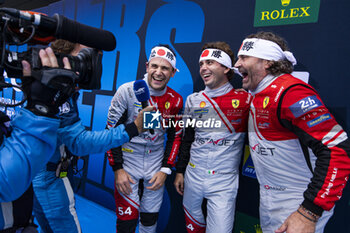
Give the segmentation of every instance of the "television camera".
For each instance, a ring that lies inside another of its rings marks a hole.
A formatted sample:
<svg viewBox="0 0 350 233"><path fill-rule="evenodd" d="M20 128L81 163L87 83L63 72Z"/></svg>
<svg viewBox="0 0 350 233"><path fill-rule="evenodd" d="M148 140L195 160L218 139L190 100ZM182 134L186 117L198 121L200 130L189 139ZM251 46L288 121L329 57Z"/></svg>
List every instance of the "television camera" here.
<svg viewBox="0 0 350 233"><path fill-rule="evenodd" d="M109 51L114 50L116 43L115 37L111 32L85 25L57 14L52 17L46 16L45 14L27 11L22 11L11 8L0 8L0 91L4 88L17 88L23 91L22 86L5 82L4 70L9 78L22 78L22 61L25 60L30 63L33 77L38 80L46 86L60 90L65 94L70 95L74 92L74 88L66 88L72 86L77 85L81 88L91 90L96 89L100 89L101 85L102 65L102 54L101 50ZM70 62L73 71L77 72L78 76L75 80L57 79L53 76L43 78L42 70L46 69L42 67L39 55L40 46L45 46L56 39L64 39L74 43L79 43L90 47L88 48L83 48L76 57L66 54L55 53L59 63L59 67L63 68L62 58L67 57ZM22 104L27 100L24 91L23 93L23 99L16 103L0 103L7 107L14 107ZM22 45L27 45L27 50L22 52L13 51L14 46L17 48Z"/></svg>

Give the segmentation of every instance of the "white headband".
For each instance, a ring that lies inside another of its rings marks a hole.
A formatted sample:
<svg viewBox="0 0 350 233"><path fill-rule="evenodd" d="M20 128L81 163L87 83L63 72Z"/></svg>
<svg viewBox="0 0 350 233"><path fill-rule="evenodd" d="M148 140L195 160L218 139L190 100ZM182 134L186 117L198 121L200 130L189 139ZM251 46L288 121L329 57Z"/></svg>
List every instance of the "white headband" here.
<svg viewBox="0 0 350 233"><path fill-rule="evenodd" d="M238 53L238 56L243 55L251 56L267 60L277 61L286 59L292 63L294 65L298 64L297 63L296 59L290 51L282 51L282 50L279 45L271 41L263 39L255 38L248 38L243 41L243 42Z"/></svg>
<svg viewBox="0 0 350 233"><path fill-rule="evenodd" d="M214 60L223 65L231 69L233 69L232 65L232 61L229 55L223 51L218 49L214 49L210 48L211 49L205 49L202 53L200 57L199 62L205 60Z"/></svg>
<svg viewBox="0 0 350 233"><path fill-rule="evenodd" d="M175 70L179 71L176 67L176 58L172 51L165 47L161 46L155 46L151 51L151 53L148 60L149 61L154 58L157 57L159 57L164 59L168 61Z"/></svg>

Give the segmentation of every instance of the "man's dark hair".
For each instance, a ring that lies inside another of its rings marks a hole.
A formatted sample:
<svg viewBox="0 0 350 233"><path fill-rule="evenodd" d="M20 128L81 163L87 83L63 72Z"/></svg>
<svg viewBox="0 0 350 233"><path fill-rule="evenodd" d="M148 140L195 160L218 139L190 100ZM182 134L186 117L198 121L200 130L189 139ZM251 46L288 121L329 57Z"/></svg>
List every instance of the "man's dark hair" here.
<svg viewBox="0 0 350 233"><path fill-rule="evenodd" d="M282 50L285 51L289 51L289 49L286 40L278 35L272 32L269 32L261 31L254 34L247 36L247 38L256 38L268 40L274 42L279 45ZM283 73L289 73L293 72L293 66L291 62L287 60L281 60L279 61L271 61L271 66L267 69L269 73L275 76L277 76Z"/></svg>
<svg viewBox="0 0 350 233"><path fill-rule="evenodd" d="M58 53L69 54L73 51L76 45L76 44L66 40L60 39L58 39L53 42L52 42L50 46L54 52Z"/></svg>
<svg viewBox="0 0 350 233"><path fill-rule="evenodd" d="M229 45L225 42L221 41L216 41L218 42L209 42L204 44L202 48L202 52L203 51L206 49L211 49L209 48L217 49L221 50L228 54L231 59L231 66L233 67L235 62L235 58L234 54ZM231 69L227 74L227 76L229 80L233 77L234 73L234 70ZM221 65L225 67L227 66Z"/></svg>

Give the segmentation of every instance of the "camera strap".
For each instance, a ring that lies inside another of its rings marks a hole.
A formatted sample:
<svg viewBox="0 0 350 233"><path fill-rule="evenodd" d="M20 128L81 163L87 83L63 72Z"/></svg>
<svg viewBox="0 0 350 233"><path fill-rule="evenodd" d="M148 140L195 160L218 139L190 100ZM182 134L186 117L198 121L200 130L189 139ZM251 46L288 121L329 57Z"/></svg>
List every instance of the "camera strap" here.
<svg viewBox="0 0 350 233"><path fill-rule="evenodd" d="M61 159L58 165L57 164L56 173L56 177L59 178L63 178L67 176L69 166L71 162L72 157L68 157L65 149L65 145L63 144L58 148L60 149Z"/></svg>

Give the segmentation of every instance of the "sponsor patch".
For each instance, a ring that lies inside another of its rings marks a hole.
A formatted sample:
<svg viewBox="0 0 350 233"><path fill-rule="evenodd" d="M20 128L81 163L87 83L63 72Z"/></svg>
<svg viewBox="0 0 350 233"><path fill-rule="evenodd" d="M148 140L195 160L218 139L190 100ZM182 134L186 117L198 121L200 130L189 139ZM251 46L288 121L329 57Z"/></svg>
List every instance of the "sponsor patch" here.
<svg viewBox="0 0 350 233"><path fill-rule="evenodd" d="M321 123L327 120L331 119L331 115L328 113L326 114L324 114L312 120L307 122L307 125L310 127L312 127Z"/></svg>
<svg viewBox="0 0 350 233"><path fill-rule="evenodd" d="M299 117L308 112L322 105L321 101L315 95L313 96L309 96L302 99L295 103L289 107L290 111L292 112L295 117Z"/></svg>
<svg viewBox="0 0 350 233"><path fill-rule="evenodd" d="M204 108L206 105L206 104L203 100L200 104L200 108Z"/></svg>
<svg viewBox="0 0 350 233"><path fill-rule="evenodd" d="M266 122L262 123L263 122L259 122L258 127L258 128L265 129L269 128L270 127L270 123Z"/></svg>
<svg viewBox="0 0 350 233"><path fill-rule="evenodd" d="M109 125L114 126L116 124L116 120L110 119L108 119L107 122Z"/></svg>
<svg viewBox="0 0 350 233"><path fill-rule="evenodd" d="M142 107L141 103L137 102L134 102L134 106L139 107L137 108L142 108Z"/></svg>
<svg viewBox="0 0 350 233"><path fill-rule="evenodd" d="M211 144L215 146L230 146L234 144L235 142L235 140L232 140L224 138L217 139L207 138L200 138L196 137L195 140L199 145L207 144Z"/></svg>
<svg viewBox="0 0 350 233"><path fill-rule="evenodd" d="M274 156L274 152L276 149L277 148L269 147L265 147L263 146L259 143L256 144L252 146L251 147L252 152L254 152L258 155L267 156Z"/></svg>
<svg viewBox="0 0 350 233"><path fill-rule="evenodd" d="M264 188L267 190L281 191L285 191L287 189L285 187L273 186L268 185L264 185Z"/></svg>
<svg viewBox="0 0 350 233"><path fill-rule="evenodd" d="M133 150L132 149L124 148L123 146L122 151L124 152L133 153Z"/></svg>
<svg viewBox="0 0 350 233"><path fill-rule="evenodd" d="M268 96L264 98L263 103L263 108L266 108L267 104L268 106L269 101L269 97Z"/></svg>
<svg viewBox="0 0 350 233"><path fill-rule="evenodd" d="M194 110L194 114L207 114L209 111L209 109L205 108L207 109L202 109Z"/></svg>
<svg viewBox="0 0 350 233"><path fill-rule="evenodd" d="M233 124L241 124L242 120L243 119L235 119L237 120L234 119L230 121L232 125Z"/></svg>
<svg viewBox="0 0 350 233"><path fill-rule="evenodd" d="M237 99L232 99L232 104L233 108L238 108L240 103L241 102Z"/></svg>

